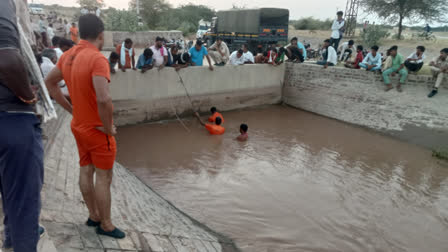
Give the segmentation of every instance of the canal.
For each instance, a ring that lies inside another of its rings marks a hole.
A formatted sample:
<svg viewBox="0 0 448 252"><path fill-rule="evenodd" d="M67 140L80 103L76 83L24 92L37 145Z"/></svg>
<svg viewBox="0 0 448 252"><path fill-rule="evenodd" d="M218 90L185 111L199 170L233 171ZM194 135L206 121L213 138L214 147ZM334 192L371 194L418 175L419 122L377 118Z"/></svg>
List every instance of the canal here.
<svg viewBox="0 0 448 252"><path fill-rule="evenodd" d="M430 151L368 130L299 110L282 106L267 106L259 108L224 113L226 134L222 136L210 136L193 118L184 121L190 132L186 131L177 121L172 121L124 127L118 129L118 162L125 166L164 197L188 214L215 230L232 238L243 251L440 251L448 251L448 164L433 158ZM241 122L249 124L249 141L243 143L235 141Z"/></svg>

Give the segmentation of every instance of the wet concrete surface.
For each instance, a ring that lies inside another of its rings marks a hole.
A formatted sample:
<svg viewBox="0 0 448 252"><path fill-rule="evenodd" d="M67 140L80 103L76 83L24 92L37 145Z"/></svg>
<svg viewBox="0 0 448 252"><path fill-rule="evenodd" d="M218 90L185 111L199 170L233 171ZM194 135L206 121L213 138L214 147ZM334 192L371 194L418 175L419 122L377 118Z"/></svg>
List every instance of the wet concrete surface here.
<svg viewBox="0 0 448 252"><path fill-rule="evenodd" d="M176 121L125 127L119 128L117 139L118 145L118 162L125 166L164 197L188 214L215 230L231 237L243 251L448 251L448 163L432 158L430 150L373 132L373 131L284 106L269 106L261 108L224 113L226 132L225 136L210 136L193 118L183 121L191 131L190 134ZM250 140L244 143L234 141L241 122L248 123Z"/></svg>

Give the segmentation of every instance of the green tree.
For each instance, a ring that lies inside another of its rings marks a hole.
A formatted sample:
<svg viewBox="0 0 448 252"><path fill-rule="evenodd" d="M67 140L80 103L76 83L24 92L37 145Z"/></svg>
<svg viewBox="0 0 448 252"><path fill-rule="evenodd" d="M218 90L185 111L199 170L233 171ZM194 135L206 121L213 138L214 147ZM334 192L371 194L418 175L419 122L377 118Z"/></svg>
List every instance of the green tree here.
<svg viewBox="0 0 448 252"><path fill-rule="evenodd" d="M163 15L166 11L170 10L171 5L164 0L139 0L140 6L140 11L142 19L144 20L148 27L152 29L156 29ZM137 1L135 0L131 0L129 4L130 9L134 11L136 11L137 7Z"/></svg>
<svg viewBox="0 0 448 252"><path fill-rule="evenodd" d="M380 45L380 43L381 39L386 38L390 35L388 31L388 29L383 26L377 25L369 25L365 31L361 32L361 37L364 45L368 48L375 45Z"/></svg>
<svg viewBox="0 0 448 252"><path fill-rule="evenodd" d="M398 24L398 33L397 38L401 40L401 36L403 28L403 21L406 19L410 21L419 21L424 20L434 22L446 22L446 14L448 10L448 0L361 0L361 6L363 6L366 12L375 14L389 22Z"/></svg>
<svg viewBox="0 0 448 252"><path fill-rule="evenodd" d="M82 7L87 7L88 9L103 8L105 6L104 1L105 0L77 0L77 3Z"/></svg>
<svg viewBox="0 0 448 252"><path fill-rule="evenodd" d="M117 10L113 8L109 8L106 12L107 14L105 20L105 29L109 31L128 31L132 32L145 30L147 27L138 25L138 17L136 13L131 11L121 10Z"/></svg>

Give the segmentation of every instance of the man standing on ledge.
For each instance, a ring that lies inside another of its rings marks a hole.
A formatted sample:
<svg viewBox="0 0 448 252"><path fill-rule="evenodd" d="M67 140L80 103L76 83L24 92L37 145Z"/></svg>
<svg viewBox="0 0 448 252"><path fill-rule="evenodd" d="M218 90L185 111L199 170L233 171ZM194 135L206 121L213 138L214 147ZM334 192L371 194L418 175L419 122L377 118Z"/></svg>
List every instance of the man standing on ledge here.
<svg viewBox="0 0 448 252"><path fill-rule="evenodd" d="M87 14L80 17L79 24L81 41L74 47L62 55L57 65L45 80L52 97L65 109L74 115L71 124L72 131L77 143L80 159L80 177L79 182L82 195L89 211L89 217L85 225L97 227L97 233L117 238L124 238L126 234L113 225L111 219L111 195L110 188L112 180L112 170L117 150L115 138L116 129L113 123L113 107L108 84L110 80L110 69L108 61L100 52L104 44L104 26L102 21L96 16L92 14ZM64 79L68 87L73 107L63 95L57 83ZM93 177L96 172L96 178L95 185Z"/></svg>
<svg viewBox="0 0 448 252"><path fill-rule="evenodd" d="M334 21L331 28L332 32L331 36L330 45L336 50L338 49L340 40L341 40L344 30L345 22L343 18L343 13L342 11L338 11L337 14L337 19L335 20Z"/></svg>

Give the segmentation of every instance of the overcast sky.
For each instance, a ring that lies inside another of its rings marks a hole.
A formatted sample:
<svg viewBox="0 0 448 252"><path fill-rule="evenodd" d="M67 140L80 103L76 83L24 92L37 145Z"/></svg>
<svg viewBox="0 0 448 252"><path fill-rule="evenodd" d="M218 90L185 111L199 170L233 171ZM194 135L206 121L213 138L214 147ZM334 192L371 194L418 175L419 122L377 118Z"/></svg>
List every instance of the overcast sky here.
<svg viewBox="0 0 448 252"><path fill-rule="evenodd" d="M297 19L301 17L313 16L320 19L333 18L337 10L345 10L346 4L346 0L189 0L168 0L173 6L177 6L181 4L185 4L189 3L205 5L217 10L231 9L233 4L234 4L240 7L254 8L265 7L271 7L286 8L290 10L291 19ZM58 4L66 6L77 6L76 0L34 0L34 2L45 4ZM121 9L127 9L129 0L105 0L106 6Z"/></svg>

